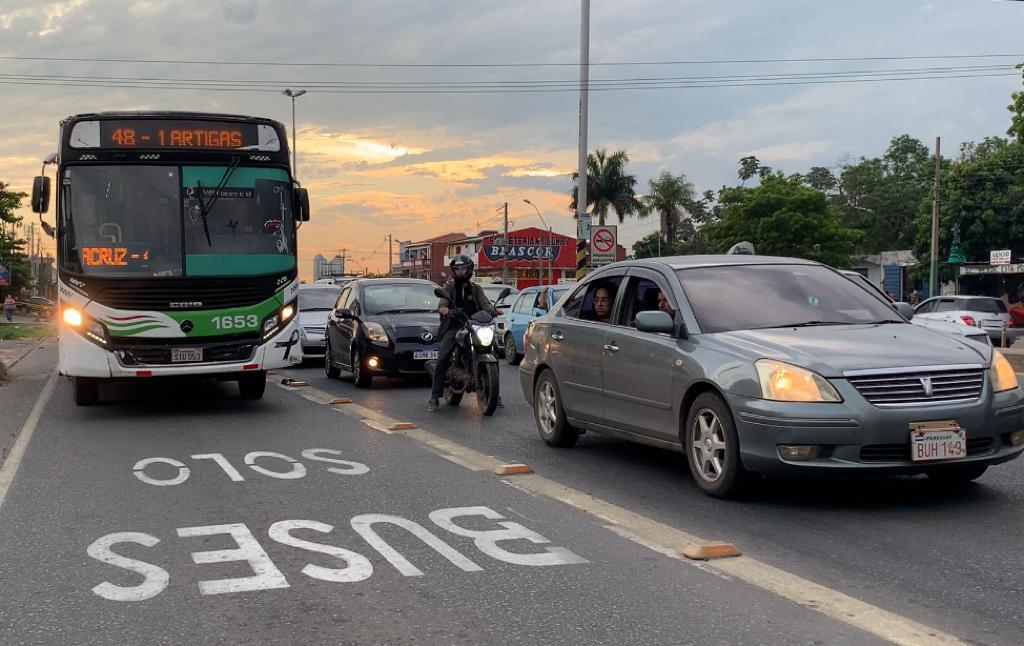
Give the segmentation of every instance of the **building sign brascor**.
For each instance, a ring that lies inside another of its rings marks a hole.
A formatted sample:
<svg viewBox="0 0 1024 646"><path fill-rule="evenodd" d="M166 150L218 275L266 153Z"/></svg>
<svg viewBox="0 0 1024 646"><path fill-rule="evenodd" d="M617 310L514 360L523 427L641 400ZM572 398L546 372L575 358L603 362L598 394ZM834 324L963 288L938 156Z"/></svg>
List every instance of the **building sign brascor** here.
<svg viewBox="0 0 1024 646"><path fill-rule="evenodd" d="M485 241L482 252L486 258L492 262L496 262L504 259L513 260L551 260L557 257L561 249L566 243L564 239L543 237L510 235L507 244L501 244L501 239L497 237Z"/></svg>

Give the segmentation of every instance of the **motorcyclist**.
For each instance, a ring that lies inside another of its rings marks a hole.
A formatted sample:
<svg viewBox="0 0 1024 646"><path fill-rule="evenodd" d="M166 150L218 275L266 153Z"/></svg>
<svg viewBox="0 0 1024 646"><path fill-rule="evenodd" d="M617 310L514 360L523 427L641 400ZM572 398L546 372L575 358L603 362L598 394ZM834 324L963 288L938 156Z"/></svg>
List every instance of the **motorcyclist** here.
<svg viewBox="0 0 1024 646"><path fill-rule="evenodd" d="M475 264L467 254L457 254L449 263L451 277L442 288L449 296L439 300L438 311L442 318L438 333L440 342L438 362L433 374L431 398L428 403L428 411L433 412L437 410L439 405L439 398L443 395L445 378L450 365L455 346L455 335L458 329L449 313L451 308L461 309L468 318L479 311L484 311L495 318L498 313L480 286L471 281Z"/></svg>

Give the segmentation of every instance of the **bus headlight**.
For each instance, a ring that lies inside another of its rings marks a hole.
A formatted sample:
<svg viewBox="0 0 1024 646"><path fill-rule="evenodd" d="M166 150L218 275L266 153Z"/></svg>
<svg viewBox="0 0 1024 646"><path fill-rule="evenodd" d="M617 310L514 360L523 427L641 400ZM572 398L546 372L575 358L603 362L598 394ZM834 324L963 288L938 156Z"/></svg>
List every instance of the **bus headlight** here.
<svg viewBox="0 0 1024 646"><path fill-rule="evenodd" d="M89 340L102 347L106 347L109 342L109 338L105 326L100 322L84 314L75 308L69 307L63 310L62 318L64 323Z"/></svg>
<svg viewBox="0 0 1024 646"><path fill-rule="evenodd" d="M474 327L474 331L479 345L485 346L489 346L492 344L494 337L494 329L488 326L483 326L479 327Z"/></svg>
<svg viewBox="0 0 1024 646"><path fill-rule="evenodd" d="M63 315L63 320L68 325L76 328L81 326L83 320L81 312L72 307L64 308Z"/></svg>
<svg viewBox="0 0 1024 646"><path fill-rule="evenodd" d="M275 335L293 318L296 308L294 302L285 305L279 310L273 313L264 319L261 328L261 341L265 342Z"/></svg>

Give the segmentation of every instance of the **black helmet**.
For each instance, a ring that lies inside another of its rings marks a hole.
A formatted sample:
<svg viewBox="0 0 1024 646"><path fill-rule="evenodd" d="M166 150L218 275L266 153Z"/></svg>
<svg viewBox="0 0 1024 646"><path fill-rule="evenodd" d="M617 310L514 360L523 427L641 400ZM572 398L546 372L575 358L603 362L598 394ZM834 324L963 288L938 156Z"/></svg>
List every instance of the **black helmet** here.
<svg viewBox="0 0 1024 646"><path fill-rule="evenodd" d="M475 264L473 260L468 255L459 253L450 260L449 266L452 271L451 274L453 279L457 282L465 282L471 279L473 275ZM462 277L456 276L455 269L463 267L467 268L466 276Z"/></svg>

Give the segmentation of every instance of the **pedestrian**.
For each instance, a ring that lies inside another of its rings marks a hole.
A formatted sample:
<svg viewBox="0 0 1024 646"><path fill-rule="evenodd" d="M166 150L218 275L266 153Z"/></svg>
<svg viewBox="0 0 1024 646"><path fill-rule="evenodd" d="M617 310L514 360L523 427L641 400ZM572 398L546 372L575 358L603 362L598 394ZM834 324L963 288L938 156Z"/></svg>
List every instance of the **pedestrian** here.
<svg viewBox="0 0 1024 646"><path fill-rule="evenodd" d="M16 307L16 303L12 295L8 294L3 303L4 314L6 318L7 322L12 322L14 312Z"/></svg>

